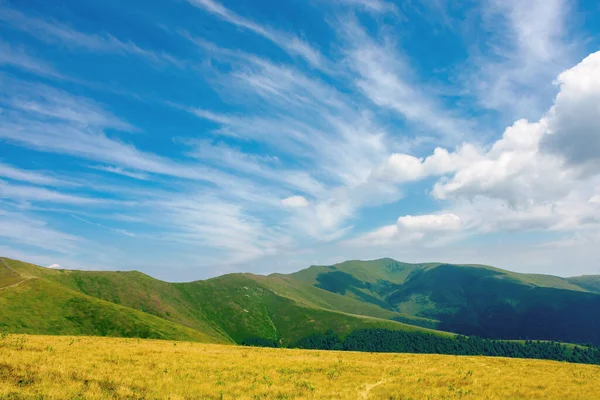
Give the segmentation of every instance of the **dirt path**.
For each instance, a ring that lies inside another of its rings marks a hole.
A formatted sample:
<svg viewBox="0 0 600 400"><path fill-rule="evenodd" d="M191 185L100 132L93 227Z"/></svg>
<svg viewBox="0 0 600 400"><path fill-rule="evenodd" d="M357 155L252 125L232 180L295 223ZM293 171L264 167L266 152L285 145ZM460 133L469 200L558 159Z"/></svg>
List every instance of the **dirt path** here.
<svg viewBox="0 0 600 400"><path fill-rule="evenodd" d="M4 287L0 287L0 291L7 289L13 288L31 279L34 279L31 277L24 277L8 265L6 263L3 258L0 258L0 263L5 267L18 275L22 278L22 280L13 284Z"/></svg>
<svg viewBox="0 0 600 400"><path fill-rule="evenodd" d="M374 388L383 384L387 382L386 378L373 384L367 384L365 389L362 393L361 391L361 398L363 399L367 399L369 395L369 392Z"/></svg>
<svg viewBox="0 0 600 400"><path fill-rule="evenodd" d="M11 285L5 287L1 287L0 290L1 291L7 289L9 289L15 287L32 279L35 279L33 278L24 278L23 280Z"/></svg>
<svg viewBox="0 0 600 400"><path fill-rule="evenodd" d="M12 268L13 267L8 266L4 260L5 259L0 257L0 261L4 266L5 267L13 272L18 274L19 273Z"/></svg>

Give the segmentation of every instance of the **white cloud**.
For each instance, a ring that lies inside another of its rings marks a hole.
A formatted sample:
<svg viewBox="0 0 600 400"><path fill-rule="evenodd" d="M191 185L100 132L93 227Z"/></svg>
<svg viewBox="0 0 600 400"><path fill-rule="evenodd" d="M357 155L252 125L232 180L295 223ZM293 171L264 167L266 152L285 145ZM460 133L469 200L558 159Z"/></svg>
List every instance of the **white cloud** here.
<svg viewBox="0 0 600 400"><path fill-rule="evenodd" d="M317 195L324 190L323 185L307 172L299 169L290 169L283 167L278 157L273 157L247 153L223 143L216 143L206 140L185 140L180 140L192 148L188 155L204 162L209 163L218 167L237 171L240 174L251 176L255 178L261 178L281 186L301 191L308 194ZM238 124L229 120L225 115L219 120L228 120L232 127Z"/></svg>
<svg viewBox="0 0 600 400"><path fill-rule="evenodd" d="M600 125L597 120L600 113L600 51L588 56L576 66L560 74L556 82L560 85L560 91L556 98L555 103L548 115L549 134L544 137L541 145L542 150L563 156L570 164L591 167L590 173L597 173L600 168Z"/></svg>
<svg viewBox="0 0 600 400"><path fill-rule="evenodd" d="M388 12L393 13L397 13L398 11L397 7L393 3L382 0L327 0L332 3L341 5L350 6L362 9L369 12L376 13L384 13Z"/></svg>
<svg viewBox="0 0 600 400"><path fill-rule="evenodd" d="M290 243L290 238L275 227L268 227L259 219L251 215L240 205L228 202L224 199L208 197L202 193L192 194L188 193L183 196L177 196L169 200L152 202L153 214L158 220L163 220L169 227L166 234L162 235L163 240L175 241L206 249L214 263L225 264L237 264L275 254Z"/></svg>
<svg viewBox="0 0 600 400"><path fill-rule="evenodd" d="M553 78L570 63L575 61L576 48L569 40L568 22L572 2L565 0L487 0L483 2L483 23L491 34L484 36L485 43L481 43L481 49L472 55L473 69L466 67L464 79L468 88L472 90L480 104L484 107L506 113L511 118L538 118L547 108L554 90L550 84Z"/></svg>
<svg viewBox="0 0 600 400"><path fill-rule="evenodd" d="M461 219L457 215L449 213L450 214L442 214L420 215L415 216L409 215L399 217L397 222L399 226L408 230L421 231L433 231L456 230L461 228Z"/></svg>
<svg viewBox="0 0 600 400"><path fill-rule="evenodd" d="M405 242L409 242L412 240L421 240L424 236L423 232L410 235L399 235L400 230L397 225L393 225L383 226L371 232L369 232L354 239L347 241L348 245L365 246L378 246L387 245L391 243L401 244Z"/></svg>
<svg viewBox="0 0 600 400"><path fill-rule="evenodd" d="M576 66L561 74L558 79L562 89L556 97L555 103L546 116L536 123L520 120L506 130L502 138L498 141L477 161L459 170L451 178L442 180L435 185L433 193L436 197L444 199L453 196L461 196L472 197L477 195L505 199L513 204L523 204L529 201L553 201L561 198L578 189L579 182L587 176L597 176L600 170L596 167L600 152L600 128L593 122L600 111L600 80L596 79L600 74L600 51L589 56ZM583 178L578 167L589 165L593 166L586 171Z"/></svg>
<svg viewBox="0 0 600 400"><path fill-rule="evenodd" d="M315 67L323 67L323 59L319 52L313 48L308 43L296 36L261 25L251 20L241 16L223 6L223 5L213 0L188 0L190 4L203 9L221 19L239 27L250 31L270 41L289 53L303 58L308 62Z"/></svg>
<svg viewBox="0 0 600 400"><path fill-rule="evenodd" d="M380 166L373 171L373 176L379 179L384 179L396 182L404 182L418 180L424 177L425 173L423 164L423 160L408 154L392 154L384 165Z"/></svg>
<svg viewBox="0 0 600 400"><path fill-rule="evenodd" d="M460 217L451 213L438 214L408 215L399 217L396 224L384 226L353 239L346 242L348 244L354 244L360 246L383 246L395 244L400 245L411 243L418 243L430 245L434 245L441 241L452 240L462 228L462 222Z"/></svg>
<svg viewBox="0 0 600 400"><path fill-rule="evenodd" d="M374 42L356 22L344 22L340 24L341 33L348 45L344 50L347 59L347 63L357 75L355 83L359 90L376 105L396 111L408 121L413 124L413 129L420 135L438 136L447 142L453 143L471 135L472 122L458 118L446 109L440 102L438 96L427 92L435 92L427 88L427 84L419 81L409 64L394 47L394 41L389 37L385 37L383 43Z"/></svg>
<svg viewBox="0 0 600 400"><path fill-rule="evenodd" d="M129 171L125 169L118 167L107 166L101 165L97 165L95 166L90 166L90 168L111 173L120 175L140 180L148 180L151 178L146 174L137 172Z"/></svg>
<svg viewBox="0 0 600 400"><path fill-rule="evenodd" d="M471 165L481 159L480 149L469 143L464 143L454 152L450 152L444 148L436 147L432 154L424 159L407 154L397 153L392 154L385 162L374 169L371 174L371 179L382 180L386 180L398 183L414 181L426 178L430 176L437 176L449 173Z"/></svg>
<svg viewBox="0 0 600 400"><path fill-rule="evenodd" d="M47 85L30 83L15 79L8 76L0 75L0 82L4 89L0 96L0 104L13 110L11 114L7 109L6 119L16 115L43 120L42 122L69 123L83 129L91 127L111 128L128 132L137 130L132 125L118 118L90 99L72 95L60 90L55 89Z"/></svg>
<svg viewBox="0 0 600 400"><path fill-rule="evenodd" d="M53 20L49 21L28 16L15 9L0 5L0 20L9 25L13 28L27 33L39 40L51 43L62 43L72 47L85 49L89 51L106 53L125 54L139 56L154 62L182 67L184 63L172 56L164 52L157 52L143 48L130 41L122 41L115 37L109 34L96 34L81 32L69 26Z"/></svg>
<svg viewBox="0 0 600 400"><path fill-rule="evenodd" d="M73 184L71 183L43 173L39 171L28 170L16 168L13 166L6 164L0 162L0 177L18 181L26 182L37 185L58 186L68 186Z"/></svg>
<svg viewBox="0 0 600 400"><path fill-rule="evenodd" d="M476 160L458 169L454 175L449 178L445 178L436 183L433 190L433 195L440 199L446 199L451 197L462 196L469 198L479 195L505 199L513 203L522 203L532 199L543 199L568 189L571 181L571 175L562 169L560 160L555 157L538 153L539 142L547 127L546 122L530 123L524 120L520 120L506 130L502 138ZM549 185L545 179L552 179L553 184Z"/></svg>
<svg viewBox="0 0 600 400"><path fill-rule="evenodd" d="M234 59L233 74L223 75L223 95L234 93L248 103L259 100L269 112L250 116L224 115L202 109L183 108L199 117L221 125L214 133L237 139L261 142L270 149L278 161L273 165L229 146L211 144L206 142L192 143L193 149L190 155L226 168L267 180L289 189L280 199L292 191L311 198L310 206L299 208L283 224L300 235L331 240L347 233L350 227L347 223L358 209L366 205L395 201L398 197L397 191L388 182L368 180L372 170L388 153L388 138L369 113L357 107L353 98L340 92L332 85L311 77L296 69L245 55ZM293 168L280 161L288 160L295 159ZM223 52L212 49L217 57Z"/></svg>
<svg viewBox="0 0 600 400"><path fill-rule="evenodd" d="M59 264L53 263L55 264L48 265L47 268L54 269L63 269L63 267Z"/></svg>
<svg viewBox="0 0 600 400"><path fill-rule="evenodd" d="M519 120L505 130L501 138L487 149L465 144L453 152L438 148L429 157L419 158L406 154L394 154L382 165L374 170L373 178L402 182L418 180L430 176L441 176L434 185L431 193L434 198L447 201L448 206L443 214L400 217L396 225L385 226L358 239L367 242L384 244L403 239L402 230L420 232L463 230L464 234L531 231L566 232L600 231L600 219L596 205L598 200L597 189L600 184L600 168L581 167L596 164L600 150L587 152L587 147L595 150L600 140L600 128L594 123L600 112L600 51L589 56L579 64L561 74L558 80L561 90L549 112L537 122Z"/></svg>
<svg viewBox="0 0 600 400"><path fill-rule="evenodd" d="M12 143L40 151L59 153L115 165L135 173L139 171L189 179L222 183L229 182L227 174L199 165L186 165L158 155L141 151L134 146L107 136L103 129L110 128L129 130L135 129L88 99L73 96L68 93L37 84L30 84L0 76L0 80L6 89L0 96L0 105L11 107L3 113L3 117L0 121L0 138Z"/></svg>
<svg viewBox="0 0 600 400"><path fill-rule="evenodd" d="M100 205L107 202L106 200L95 198L84 197L76 195L66 194L48 189L30 186L19 185L11 184L6 182L0 181L0 198L12 200L49 202L52 203L60 203L78 205Z"/></svg>
<svg viewBox="0 0 600 400"><path fill-rule="evenodd" d="M289 207L295 208L300 207L305 207L309 205L308 201L305 197L301 196L293 196L282 199L281 202L284 206Z"/></svg>
<svg viewBox="0 0 600 400"><path fill-rule="evenodd" d="M10 240L21 245L31 246L51 252L66 253L72 253L77 250L78 246L87 244L85 239L76 236L61 232L52 228L44 221L24 215L24 214L6 211L0 208L0 237Z"/></svg>
<svg viewBox="0 0 600 400"><path fill-rule="evenodd" d="M4 66L8 65L14 67L34 73L44 76L48 76L58 78L63 78L65 77L45 62L30 56L21 48L2 41L0 39L0 65Z"/></svg>

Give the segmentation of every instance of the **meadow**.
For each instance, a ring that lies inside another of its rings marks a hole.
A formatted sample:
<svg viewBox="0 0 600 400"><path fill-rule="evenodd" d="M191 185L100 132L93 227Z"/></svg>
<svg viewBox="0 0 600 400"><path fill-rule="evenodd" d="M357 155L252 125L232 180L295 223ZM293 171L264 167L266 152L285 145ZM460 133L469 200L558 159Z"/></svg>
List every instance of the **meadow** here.
<svg viewBox="0 0 600 400"><path fill-rule="evenodd" d="M261 348L173 341L94 337L3 335L0 339L0 399L297 399L512 399L533 398L556 399L594 399L600 392L600 367L562 362L473 356L365 353Z"/></svg>

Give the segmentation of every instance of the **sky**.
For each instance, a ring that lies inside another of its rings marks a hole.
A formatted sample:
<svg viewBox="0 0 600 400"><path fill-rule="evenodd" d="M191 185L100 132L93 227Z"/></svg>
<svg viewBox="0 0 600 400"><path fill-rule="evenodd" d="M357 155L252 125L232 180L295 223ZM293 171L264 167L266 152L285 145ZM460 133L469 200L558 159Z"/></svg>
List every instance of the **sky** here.
<svg viewBox="0 0 600 400"><path fill-rule="evenodd" d="M291 272L313 264L326 265L345 260L390 257L407 262L481 263L516 271L569 276L600 273L600 4L595 0L421 0L128 0L126 6L119 0L0 0L0 255L54 267L102 270L138 270L168 281L202 279L233 272Z"/></svg>

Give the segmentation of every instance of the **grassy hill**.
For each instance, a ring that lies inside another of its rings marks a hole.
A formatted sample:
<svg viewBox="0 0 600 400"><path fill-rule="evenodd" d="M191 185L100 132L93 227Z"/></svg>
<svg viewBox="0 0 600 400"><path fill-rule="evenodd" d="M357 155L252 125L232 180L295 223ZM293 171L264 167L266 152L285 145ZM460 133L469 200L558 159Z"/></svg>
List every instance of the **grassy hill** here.
<svg viewBox="0 0 600 400"><path fill-rule="evenodd" d="M359 329L372 328L413 331L417 330L442 335L452 332L489 338L554 340L566 342L600 344L600 320L594 311L600 310L600 277L590 276L570 278L531 274L520 274L482 265L454 265L438 263L408 264L389 259L369 261L351 261L329 266L314 266L289 275L279 274L264 276L249 274L230 274L207 280L184 283L171 283L158 280L139 272L104 272L51 269L9 259L0 259L0 329L15 332L58 334L87 334L168 338L224 343L240 343L246 339L261 338L287 345L307 336L330 329L343 336Z"/></svg>
<svg viewBox="0 0 600 400"><path fill-rule="evenodd" d="M569 282L583 289L591 292L600 294L600 276L595 275L586 275L584 276L569 278L568 279Z"/></svg>
<svg viewBox="0 0 600 400"><path fill-rule="evenodd" d="M310 334L332 329L342 336L360 328L380 328L404 330L425 330L417 326L396 322L403 319L431 327L436 321L403 314L360 302L283 276L266 277L247 274L231 274L212 279L187 283L171 283L160 281L139 272L103 272L50 269L9 259L0 260L0 303L0 329L16 332L56 334L88 334L147 337L239 343L248 338L260 337L288 344Z"/></svg>
<svg viewBox="0 0 600 400"><path fill-rule="evenodd" d="M482 265L454 265L438 263L416 264L401 263L391 259L381 259L372 261L350 261L330 266L316 266L288 275L293 279L354 299L394 311L439 321L438 328L449 331L492 338L515 339L541 339L600 344L600 319L595 317L600 307L600 276L590 276L567 278L535 274L521 274Z"/></svg>

